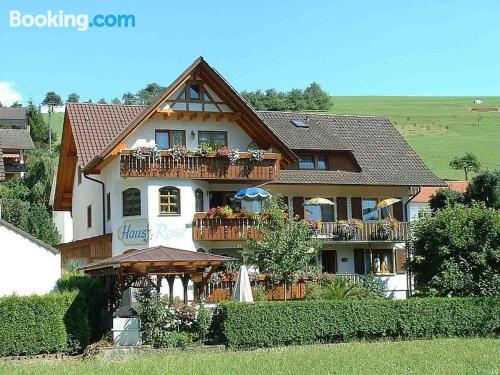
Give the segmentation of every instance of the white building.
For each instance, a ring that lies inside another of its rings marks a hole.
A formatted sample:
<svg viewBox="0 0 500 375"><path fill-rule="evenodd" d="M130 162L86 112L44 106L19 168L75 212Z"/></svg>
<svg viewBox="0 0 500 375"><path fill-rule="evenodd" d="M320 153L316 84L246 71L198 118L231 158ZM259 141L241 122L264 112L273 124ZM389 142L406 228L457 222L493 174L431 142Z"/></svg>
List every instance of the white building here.
<svg viewBox="0 0 500 375"><path fill-rule="evenodd" d="M53 290L57 280L61 277L60 258L59 251L37 239L29 234L0 219L0 255L4 266L0 275L0 296L15 294L20 295L41 294L45 294Z"/></svg>
<svg viewBox="0 0 500 375"><path fill-rule="evenodd" d="M243 187L261 186L275 195L280 193L287 202L290 214L296 214L310 221L322 221L321 237L324 244L318 259L325 272L361 275L375 271L385 283L389 295L399 298L407 296L407 278L404 268L408 213L407 203L419 186L440 186L444 183L432 174L403 139L386 117L346 116L305 113L256 111L203 59L199 58L171 84L151 106L130 106L87 104L67 104L54 203L54 210L71 212L73 241L60 246L64 265L70 258L82 263L121 254L130 249L144 249L159 245L186 250L238 257L252 222L238 213L222 219L211 217L207 211L218 206L233 205L230 198ZM374 209L378 201L390 197L402 199L388 210L399 222L392 231L382 233L377 220L388 214ZM238 149L240 158L233 166L227 157L211 153L201 156L193 151L203 144L209 144L215 149L225 146L232 150ZM352 218L363 220L363 228L348 238L340 235L338 222ZM304 208L304 199L323 196L334 201L336 206ZM184 146L193 153L176 157L171 148ZM262 161L259 153L251 154L246 151L254 149L266 150ZM158 152L149 148L156 145L163 151Z"/></svg>
<svg viewBox="0 0 500 375"><path fill-rule="evenodd" d="M410 220L416 220L422 215L430 211L430 206L429 201L435 194L438 190L446 187L450 189L458 192L462 194L466 192L468 185L468 181L445 181L447 186L435 187L437 186L429 187L422 187L419 192L411 201L409 205L409 216Z"/></svg>

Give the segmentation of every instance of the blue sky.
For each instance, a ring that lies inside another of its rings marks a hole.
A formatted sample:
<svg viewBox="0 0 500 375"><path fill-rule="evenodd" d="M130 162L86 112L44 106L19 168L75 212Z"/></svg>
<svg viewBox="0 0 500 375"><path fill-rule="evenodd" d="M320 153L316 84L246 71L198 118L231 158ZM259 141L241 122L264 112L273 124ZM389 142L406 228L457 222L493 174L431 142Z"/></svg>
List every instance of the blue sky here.
<svg viewBox="0 0 500 375"><path fill-rule="evenodd" d="M80 93L83 100L119 97L126 91L134 92L153 81L166 85L197 57L201 54L239 90L275 87L282 90L305 86L315 80L333 95L498 95L500 84L500 26L499 22L500 2L446 1L294 1L225 1L146 1L107 1L3 0L0 4L0 91L18 93L25 102L30 96L39 102L47 90L55 90L64 98L72 91ZM133 14L136 18L136 28L92 28L85 32L69 29L9 28L9 14L11 10L33 15L62 10L67 14Z"/></svg>

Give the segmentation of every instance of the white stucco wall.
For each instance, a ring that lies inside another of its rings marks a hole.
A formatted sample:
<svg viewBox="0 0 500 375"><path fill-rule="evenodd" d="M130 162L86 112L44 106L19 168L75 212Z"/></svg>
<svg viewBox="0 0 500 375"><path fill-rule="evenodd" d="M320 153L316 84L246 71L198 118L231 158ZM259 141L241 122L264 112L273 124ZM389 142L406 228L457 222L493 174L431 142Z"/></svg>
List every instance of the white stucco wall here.
<svg viewBox="0 0 500 375"><path fill-rule="evenodd" d="M71 216L71 211L52 211L52 217L53 221L57 229L61 235L61 243L65 243L73 241L73 220Z"/></svg>
<svg viewBox="0 0 500 375"><path fill-rule="evenodd" d="M228 145L232 148L237 148L242 151L247 150L247 146L253 141L236 123L224 121L190 121L186 120L182 121L154 120L149 120L140 127L130 134L124 142L128 148L133 148L146 145L153 146L155 143L155 130L185 130L186 134L186 145L187 149L196 149L198 146L198 131L223 131L227 132L227 137ZM194 137L190 134L194 130Z"/></svg>
<svg viewBox="0 0 500 375"><path fill-rule="evenodd" d="M60 265L60 254L56 255L31 240L26 238L9 228L0 223L0 254L3 266L0 275L0 296L5 295L9 295L14 293L19 295L42 294L50 292L54 287L56 282L60 277L61 272Z"/></svg>

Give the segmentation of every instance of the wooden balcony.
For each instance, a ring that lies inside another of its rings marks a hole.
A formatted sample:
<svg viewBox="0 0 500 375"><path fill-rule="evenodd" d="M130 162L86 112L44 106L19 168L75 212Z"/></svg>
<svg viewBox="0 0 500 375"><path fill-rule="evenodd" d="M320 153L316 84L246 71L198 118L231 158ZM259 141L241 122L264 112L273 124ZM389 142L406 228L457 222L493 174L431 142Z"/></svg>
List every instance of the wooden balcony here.
<svg viewBox="0 0 500 375"><path fill-rule="evenodd" d="M409 238L410 232L410 227L408 222L398 222L395 229L389 230L382 229L377 222L363 222L362 228L358 229L347 229L339 224L338 222L323 222L319 229L314 230L314 233L318 239L325 241L365 242L380 241L386 241L390 242L399 241L405 241Z"/></svg>
<svg viewBox="0 0 500 375"><path fill-rule="evenodd" d="M280 169L280 161L281 155L273 153L265 153L263 161L258 161L252 160L250 153L240 153L240 158L232 165L227 157L211 156L200 157L192 155L177 159L173 157L166 151L161 151L159 159L148 155L140 157L135 156L131 150L122 150L120 157L120 173L121 177L155 177L179 179L222 180L238 180L271 181L278 178Z"/></svg>
<svg viewBox="0 0 500 375"><path fill-rule="evenodd" d="M323 222L320 229L316 229L312 230L312 235L321 240L327 242L333 241L346 242L372 242L383 241L388 242L405 241L409 238L410 230L409 223L400 221L395 229L388 231L381 229L377 222L363 222L362 228L345 230L338 222ZM192 230L193 240L221 241L228 240L244 240L248 238L256 238L257 234L254 228L255 223L255 219L240 217L235 215L225 218L213 218L204 213L195 215L192 226Z"/></svg>
<svg viewBox="0 0 500 375"><path fill-rule="evenodd" d="M192 227L193 240L207 240L211 241L236 240L244 240L248 238L256 238L257 234L254 227L255 225L255 220L250 218L245 218L236 216L225 218L215 218L207 217L207 214L201 213L203 214L195 214Z"/></svg>

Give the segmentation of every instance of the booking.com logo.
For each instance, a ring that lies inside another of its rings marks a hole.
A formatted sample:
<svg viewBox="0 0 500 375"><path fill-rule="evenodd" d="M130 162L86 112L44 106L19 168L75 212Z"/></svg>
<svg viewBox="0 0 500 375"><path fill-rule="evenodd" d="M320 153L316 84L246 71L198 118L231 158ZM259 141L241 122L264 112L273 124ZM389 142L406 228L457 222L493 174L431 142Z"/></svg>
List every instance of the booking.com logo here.
<svg viewBox="0 0 500 375"><path fill-rule="evenodd" d="M121 15L109 14L105 15L99 14L92 17L87 14L65 14L61 9L57 12L53 12L49 10L46 14L23 14L18 10L10 10L10 27L14 28L21 27L32 28L30 27L43 28L73 28L81 32L86 31L93 27L100 28L124 28L135 27L135 15Z"/></svg>

